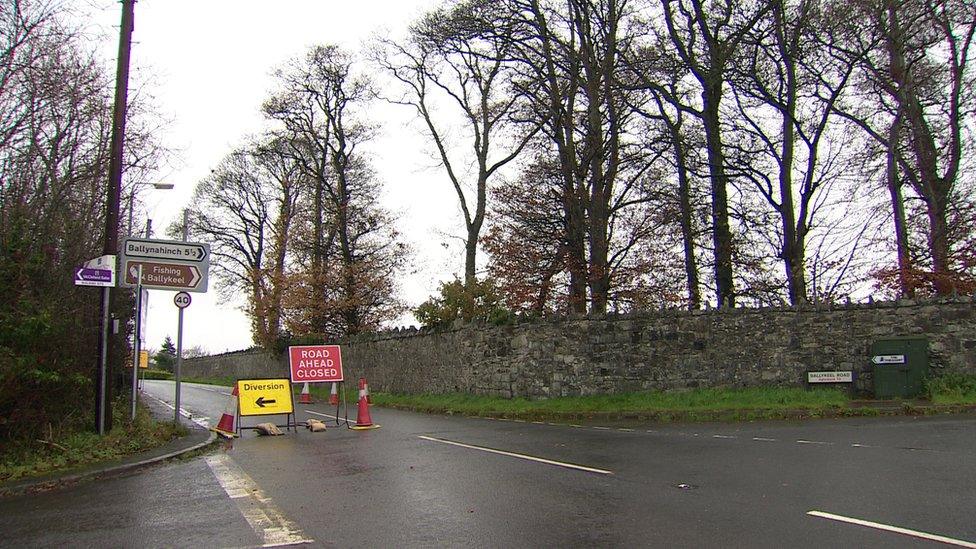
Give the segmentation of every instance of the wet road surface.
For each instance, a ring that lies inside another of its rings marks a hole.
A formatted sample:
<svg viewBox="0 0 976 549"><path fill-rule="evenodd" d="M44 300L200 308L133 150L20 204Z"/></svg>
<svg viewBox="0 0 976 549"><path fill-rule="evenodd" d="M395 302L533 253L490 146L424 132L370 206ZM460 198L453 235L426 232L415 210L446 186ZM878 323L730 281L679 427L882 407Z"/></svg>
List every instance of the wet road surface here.
<svg viewBox="0 0 976 549"><path fill-rule="evenodd" d="M381 429L357 432L331 425L325 434L301 431L280 437L256 437L250 432L208 456L154 468L142 473L16 501L0 500L0 539L36 545L88 545L94 535L114 546L249 546L306 541L318 546L417 547L543 547L554 546L799 547L848 546L895 547L931 546L938 541L973 547L976 536L976 416L681 425L558 425L427 415L373 408L372 414ZM215 424L226 405L228 388L183 386L183 406L197 418ZM43 530L44 518L64 513L86 526L77 532L66 526ZM319 404L298 406L298 421L335 413ZM172 402L172 383L146 382L146 392ZM88 516L115 516L110 526Z"/></svg>

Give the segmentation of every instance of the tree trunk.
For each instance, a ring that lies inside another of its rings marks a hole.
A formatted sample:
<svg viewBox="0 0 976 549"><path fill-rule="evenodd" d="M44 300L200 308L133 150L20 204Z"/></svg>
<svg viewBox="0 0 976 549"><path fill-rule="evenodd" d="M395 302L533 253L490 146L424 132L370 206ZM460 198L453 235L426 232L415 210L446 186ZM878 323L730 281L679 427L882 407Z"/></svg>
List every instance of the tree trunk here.
<svg viewBox="0 0 976 549"><path fill-rule="evenodd" d="M715 284L716 282L716 296L719 307L735 305L732 253L733 243L729 220L727 186L727 176L725 172L725 161L721 133L719 107L722 94L722 75L713 76L703 83L702 97L703 101L703 115L702 119L705 131L711 184Z"/></svg>
<svg viewBox="0 0 976 549"><path fill-rule="evenodd" d="M695 254L695 233L693 225L693 213L691 195L691 188L683 143L681 139L680 128L673 125L668 121L674 143L675 156L678 178L678 194L680 210L680 224L683 242L684 260L688 294L688 306L690 310L695 310L701 307L701 300L699 276L697 262Z"/></svg>

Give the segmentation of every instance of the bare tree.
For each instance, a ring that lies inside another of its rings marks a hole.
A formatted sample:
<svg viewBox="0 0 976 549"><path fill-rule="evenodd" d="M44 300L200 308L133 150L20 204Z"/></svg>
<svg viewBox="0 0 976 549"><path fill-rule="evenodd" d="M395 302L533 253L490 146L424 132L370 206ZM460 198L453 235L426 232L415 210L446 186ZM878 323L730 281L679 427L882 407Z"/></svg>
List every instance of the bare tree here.
<svg viewBox="0 0 976 549"><path fill-rule="evenodd" d="M402 43L387 39L379 39L381 49L373 56L406 90L401 96L387 97L389 102L412 107L422 121L455 192L466 228L464 280L468 287L476 282L478 242L485 219L489 182L498 171L515 159L539 130L535 123L516 136L512 116L517 107L517 97L509 91L511 73L510 58L513 45L510 25L505 19L494 17L495 3L488 0L464 0L428 13L411 27L408 39ZM452 105L460 115L470 139L467 143L475 169L469 178L464 175L463 160L451 155L457 146L449 140L447 126L436 107L445 101Z"/></svg>

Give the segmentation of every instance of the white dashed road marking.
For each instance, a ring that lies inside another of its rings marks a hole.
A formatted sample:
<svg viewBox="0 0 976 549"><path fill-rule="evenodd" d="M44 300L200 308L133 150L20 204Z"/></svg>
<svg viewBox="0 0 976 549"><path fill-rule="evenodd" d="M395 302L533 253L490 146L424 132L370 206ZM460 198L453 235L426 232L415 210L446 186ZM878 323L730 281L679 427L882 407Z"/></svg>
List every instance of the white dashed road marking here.
<svg viewBox="0 0 976 549"><path fill-rule="evenodd" d="M469 449L511 457L566 468L606 475L613 475L612 471L584 466L576 464L558 461L522 454L462 443L423 435L419 435L418 438L425 440Z"/></svg>
<svg viewBox="0 0 976 549"><path fill-rule="evenodd" d="M296 524L286 518L272 501L242 469L227 454L215 454L205 458L213 473L229 497L234 500L243 516L262 540L264 547L274 547L310 543L314 541L306 537Z"/></svg>
<svg viewBox="0 0 976 549"><path fill-rule="evenodd" d="M815 510L811 510L807 514L811 516L857 525L900 534L951 545L976 549L976 543L968 541L951 538L943 536L879 523L860 519L842 516Z"/></svg>

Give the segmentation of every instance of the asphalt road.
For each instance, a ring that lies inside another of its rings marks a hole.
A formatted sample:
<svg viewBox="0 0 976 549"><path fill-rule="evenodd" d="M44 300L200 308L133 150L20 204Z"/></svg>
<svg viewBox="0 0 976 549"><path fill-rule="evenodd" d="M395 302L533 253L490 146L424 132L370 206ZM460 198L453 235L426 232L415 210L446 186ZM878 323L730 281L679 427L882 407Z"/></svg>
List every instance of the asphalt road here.
<svg viewBox="0 0 976 549"><path fill-rule="evenodd" d="M558 425L427 415L373 408L372 417L382 428L357 432L331 425L325 434L301 430L281 437L257 437L250 432L210 455L54 493L0 501L0 545L93 545L130 546L255 546L306 541L318 546L421 547L671 546L676 547L913 547L947 543L976 548L976 416L669 425ZM217 423L230 390L185 384L182 393L184 408L199 420ZM172 383L146 382L146 392L172 402ZM299 406L298 421L335 412L322 405Z"/></svg>

